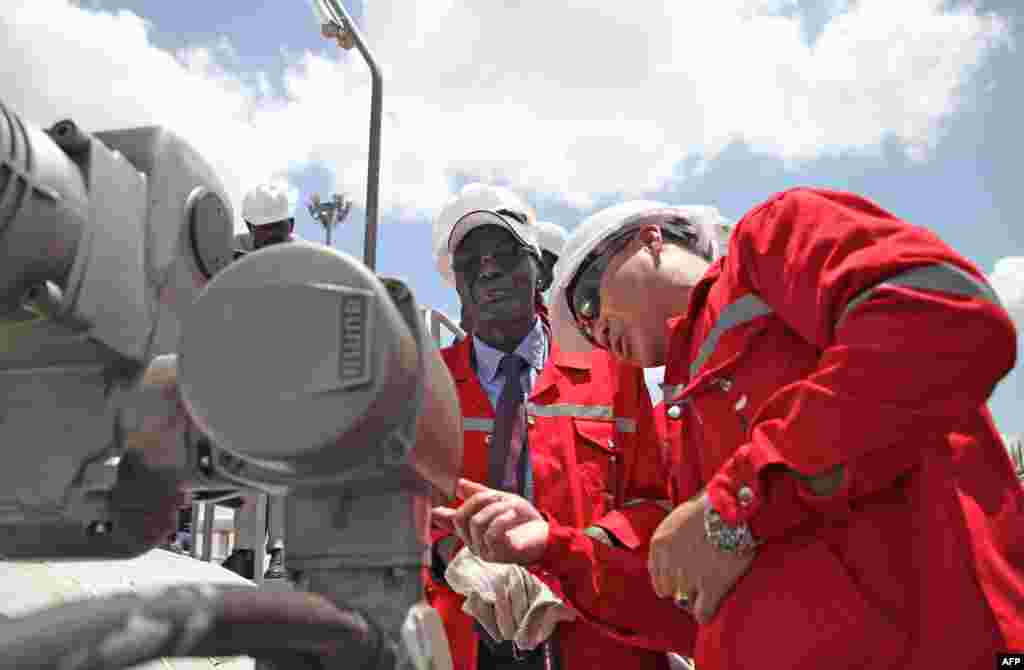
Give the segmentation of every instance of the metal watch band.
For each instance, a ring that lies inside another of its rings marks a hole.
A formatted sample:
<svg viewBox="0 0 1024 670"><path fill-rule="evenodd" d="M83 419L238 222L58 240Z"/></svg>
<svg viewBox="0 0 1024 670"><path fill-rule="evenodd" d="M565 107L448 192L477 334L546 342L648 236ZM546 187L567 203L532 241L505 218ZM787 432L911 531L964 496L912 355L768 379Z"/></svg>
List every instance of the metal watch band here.
<svg viewBox="0 0 1024 670"><path fill-rule="evenodd" d="M711 505L706 493L703 498L705 506L704 517L704 525L706 537L711 544L721 551L729 553L740 554L750 553L757 547L758 543L753 536L747 524L742 524L738 526L730 526L722 520L721 516Z"/></svg>

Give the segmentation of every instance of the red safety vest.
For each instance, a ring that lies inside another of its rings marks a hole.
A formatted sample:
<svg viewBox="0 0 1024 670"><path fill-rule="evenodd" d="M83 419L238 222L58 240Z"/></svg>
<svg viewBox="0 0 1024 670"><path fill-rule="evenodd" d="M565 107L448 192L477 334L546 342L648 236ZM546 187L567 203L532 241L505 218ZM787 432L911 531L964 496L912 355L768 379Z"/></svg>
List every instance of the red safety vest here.
<svg viewBox="0 0 1024 670"><path fill-rule="evenodd" d="M653 530L665 513L665 498L664 483L658 471L638 447L637 434L653 435L649 397L644 411L643 400L631 389L642 388L642 378L634 376L628 392L616 393L619 364L605 354L572 354L562 351L553 343L548 360L530 393L527 406L529 446L532 461L535 505L557 525L581 530L593 525L604 527L633 546L648 541ZM462 476L478 482L488 481L488 446L494 423L494 410L471 364L472 337L441 351L455 381L464 417L464 459ZM640 668L661 669L668 667L664 654L636 648L604 634L600 626L592 625L583 614L576 622L559 624L557 632L563 670ZM426 586L428 601L441 613L457 670L476 670L477 640L470 617L462 612L463 597L428 579ZM568 584L542 563L530 569L569 602L573 604L574 585ZM657 446L649 438L644 449ZM435 529L434 541L442 539Z"/></svg>

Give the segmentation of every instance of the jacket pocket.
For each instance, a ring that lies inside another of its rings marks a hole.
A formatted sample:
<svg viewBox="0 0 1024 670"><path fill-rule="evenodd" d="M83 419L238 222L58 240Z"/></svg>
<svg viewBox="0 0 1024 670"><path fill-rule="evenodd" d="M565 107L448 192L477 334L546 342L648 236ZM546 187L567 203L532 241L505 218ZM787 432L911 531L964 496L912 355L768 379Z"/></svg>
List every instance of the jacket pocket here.
<svg viewBox="0 0 1024 670"><path fill-rule="evenodd" d="M615 486L621 464L621 455L615 441L614 426L613 422L574 418L573 423L576 446L576 465L582 488L584 513L591 520L598 518L614 507Z"/></svg>
<svg viewBox="0 0 1024 670"><path fill-rule="evenodd" d="M697 667L732 669L764 667L792 670L840 670L897 668L907 649L908 635L865 599L847 574L839 559L823 542L816 540L807 545L771 544L762 546L749 571L725 598L712 622L699 630L695 660Z"/></svg>

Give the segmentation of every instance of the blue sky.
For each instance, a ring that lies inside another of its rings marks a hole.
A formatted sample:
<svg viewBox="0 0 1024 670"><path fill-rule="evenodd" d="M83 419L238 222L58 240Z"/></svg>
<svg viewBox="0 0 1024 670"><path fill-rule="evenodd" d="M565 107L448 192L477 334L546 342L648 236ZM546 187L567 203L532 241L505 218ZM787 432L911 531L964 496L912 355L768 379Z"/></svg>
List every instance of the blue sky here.
<svg viewBox="0 0 1024 670"><path fill-rule="evenodd" d="M420 302L457 315L457 298L432 269L430 218L448 194L469 179L507 184L529 199L542 218L571 228L597 207L638 195L674 203L713 204L733 220L772 193L799 184L858 191L912 222L933 229L988 274L1002 261L996 284L1018 316L1024 316L1024 226L1020 223L1024 104L1021 11L1017 2L945 3L937 0L863 1L726 0L716 3L587 3L540 2L542 9L496 2L491 10L456 0L348 2L387 68L383 217L378 246L378 270L410 280ZM320 38L308 2L105 0L13 0L0 8L0 61L21 66L0 75L4 100L40 125L71 115L93 130L158 121L178 130L212 159L236 198L245 187L272 177L288 180L298 198L346 189L361 203L365 193L366 71L355 52L343 53ZM1017 370L1001 383L990 403L1001 431L1024 432L1024 377ZM364 210L356 208L334 238L336 248L362 257ZM321 241L322 233L300 204L295 211L301 236Z"/></svg>

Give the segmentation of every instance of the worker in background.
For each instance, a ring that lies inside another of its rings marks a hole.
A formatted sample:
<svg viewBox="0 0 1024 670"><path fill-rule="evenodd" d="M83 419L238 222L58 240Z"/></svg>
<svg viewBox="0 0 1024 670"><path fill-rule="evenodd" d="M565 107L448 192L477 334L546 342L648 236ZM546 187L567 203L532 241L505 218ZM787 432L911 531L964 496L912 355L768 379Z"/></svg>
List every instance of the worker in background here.
<svg viewBox="0 0 1024 670"><path fill-rule="evenodd" d="M626 361L612 359L611 364L614 368L616 393L614 405L616 416L650 415L658 437L658 449L661 456L658 467L658 473L667 473L670 460L664 427L664 413L652 408L643 368ZM627 506L605 520L606 527L611 528L612 518L627 527L620 529L619 535L631 538L630 545L634 550L644 548L657 524L664 518L666 511L663 501L632 499L624 502ZM563 252L568 236L564 228L551 222L536 221L537 235L542 254L543 271L537 309L543 319L549 323L548 295L554 276L554 269ZM596 358L611 358L607 351L594 350L590 355ZM654 453L653 448L647 447L644 453ZM721 230L727 229L722 218Z"/></svg>
<svg viewBox="0 0 1024 670"><path fill-rule="evenodd" d="M472 335L441 352L454 377L464 416L464 478L491 485L463 493L466 498L483 489L499 504L529 499L555 523L565 543L586 547L592 560L627 561L636 573L645 573L644 553L629 549L636 544L629 512L620 510L628 498L642 517L647 499L664 499L666 495L655 457L642 451L657 448L648 396L646 412L628 416L616 416L616 364L609 357L565 356L552 341L546 321L536 312L543 274L542 253L535 240L535 218L528 206L508 190L472 183L446 205L435 222L435 257L439 271L455 283L460 299L474 319ZM633 647L628 630L616 637L588 623L588 607L601 607L600 596L578 603L566 594L585 591L587 587L567 584L555 555L519 575L521 589L499 590L497 602L481 612L476 592L453 588L452 574L471 557L446 518L438 518L432 532L432 570L426 588L429 602L441 613L458 670L501 668L558 667L567 670L598 668L668 668L666 654ZM554 626L537 625L549 634L532 649L519 646L524 609L514 596L518 593L541 594L552 610L571 612ZM491 636L488 618L495 609L501 635ZM571 578L590 583L591 577L577 570ZM634 623L653 613L632 612ZM647 395L641 378L634 393ZM478 555L493 567L486 552ZM660 520L665 509L656 506Z"/></svg>
<svg viewBox="0 0 1024 670"><path fill-rule="evenodd" d="M264 578L271 579L285 579L287 575L284 565L283 518L284 499L280 496L268 496L265 509L259 503L260 494L246 494L234 502L237 534L237 545L222 565L248 579L254 579L257 568L262 571L265 566L255 566L255 545L266 541L269 559ZM286 190L278 184L266 183L257 186L246 193L243 200L242 217L248 231L235 236L236 258L246 253L279 243L295 241L299 239L294 233L294 219Z"/></svg>
<svg viewBox="0 0 1024 670"><path fill-rule="evenodd" d="M802 188L779 194L750 211L733 230L728 257L714 262L711 241L688 209L649 202L624 203L595 214L575 230L555 274L552 321L556 344L578 352L600 348L647 367L666 365L666 403L682 437L675 508L656 531L650 550L650 577L658 595L691 610L700 624L694 651L699 670L836 668L991 669L997 652L1024 649L1024 496L986 405L994 387L1015 365L1017 332L982 272L927 230L909 225L857 194ZM528 522L500 529L522 546L538 534ZM648 632L677 623L666 618L645 622Z"/></svg>
<svg viewBox="0 0 1024 670"><path fill-rule="evenodd" d="M616 360L605 351L595 350L590 355L595 358L611 358L611 364L614 368L616 392L614 405L616 416L650 415L658 437L658 445L662 458L659 462L658 472L663 473L667 471L669 454L665 449L665 433L659 425L659 415L652 407L642 368L626 361ZM554 278L554 269L562 254L569 236L563 227L551 222L536 221L538 242L542 252L542 267L541 291L538 295L538 314L549 323L548 295ZM625 500L628 507L618 512L617 520L629 527L618 534L634 538L630 545L635 549L645 546L657 524L664 518L665 510L661 501ZM650 447L644 450L653 454L654 449ZM605 521L607 526L610 522L611 517Z"/></svg>
<svg viewBox="0 0 1024 670"><path fill-rule="evenodd" d="M247 192L243 200L242 217L248 231L235 236L236 257L243 253L253 251L273 244L298 240L294 233L294 220L286 190L278 184L269 183L259 185Z"/></svg>

